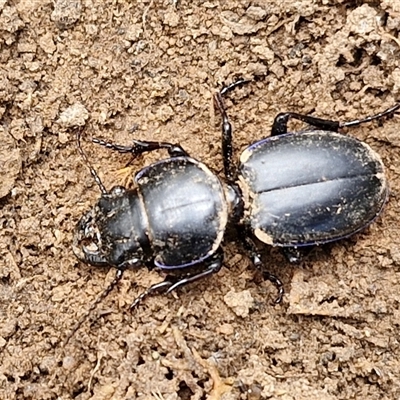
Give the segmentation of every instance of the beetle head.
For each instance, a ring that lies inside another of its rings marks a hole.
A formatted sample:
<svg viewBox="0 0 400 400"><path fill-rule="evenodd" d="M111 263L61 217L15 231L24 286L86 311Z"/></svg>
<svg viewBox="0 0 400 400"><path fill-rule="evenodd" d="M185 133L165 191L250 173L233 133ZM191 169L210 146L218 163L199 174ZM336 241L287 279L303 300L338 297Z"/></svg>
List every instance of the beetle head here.
<svg viewBox="0 0 400 400"><path fill-rule="evenodd" d="M82 217L77 226L74 237L73 250L78 259L86 263L97 266L109 265L121 268L128 266L138 266L148 259L149 255L145 254L143 249L148 249L148 239L145 233L145 227L146 219L136 190L128 191L124 187L116 186L108 193L103 193L97 204Z"/></svg>

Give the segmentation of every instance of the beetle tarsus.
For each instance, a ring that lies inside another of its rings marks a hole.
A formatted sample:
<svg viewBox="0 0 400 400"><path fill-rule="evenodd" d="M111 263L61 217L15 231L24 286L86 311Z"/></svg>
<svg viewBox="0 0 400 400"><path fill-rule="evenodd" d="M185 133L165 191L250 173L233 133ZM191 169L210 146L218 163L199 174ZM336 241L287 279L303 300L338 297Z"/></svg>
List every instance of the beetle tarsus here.
<svg viewBox="0 0 400 400"><path fill-rule="evenodd" d="M226 179L231 183L235 182L236 176L236 172L233 165L232 160L233 151L232 140L232 126L229 120L224 103L223 98L226 94L234 89L250 82L250 80L239 78L238 80L224 87L214 95L214 104L218 109L222 117L222 151L223 155L224 171Z"/></svg>
<svg viewBox="0 0 400 400"><path fill-rule="evenodd" d="M392 116L400 107L400 103L396 103L395 105L387 109L382 112L376 114L362 119L349 121L347 122L340 123L340 128L353 127L379 119Z"/></svg>
<svg viewBox="0 0 400 400"><path fill-rule="evenodd" d="M342 128L354 127L366 123L386 117L393 115L400 107L400 103L396 103L395 105L377 114L360 119L344 122L335 121L291 112L281 113L276 116L271 131L271 136L275 136L285 134L289 131L287 126L290 119L295 119L306 123L318 129L321 129L325 131L337 132Z"/></svg>
<svg viewBox="0 0 400 400"><path fill-rule="evenodd" d="M232 156L233 152L232 141L232 127L227 114L225 108L222 96L222 92L217 92L214 96L214 103L217 108L221 114L222 118L222 151L223 155L224 171L226 179L230 182L234 182L235 178L234 169L232 163Z"/></svg>
<svg viewBox="0 0 400 400"><path fill-rule="evenodd" d="M163 292L161 291L167 292L168 290L174 283L170 281L166 280L161 282L160 282L153 285L148 288L137 297L136 298L132 303L130 307L130 311L134 310L144 299L150 295L155 292Z"/></svg>

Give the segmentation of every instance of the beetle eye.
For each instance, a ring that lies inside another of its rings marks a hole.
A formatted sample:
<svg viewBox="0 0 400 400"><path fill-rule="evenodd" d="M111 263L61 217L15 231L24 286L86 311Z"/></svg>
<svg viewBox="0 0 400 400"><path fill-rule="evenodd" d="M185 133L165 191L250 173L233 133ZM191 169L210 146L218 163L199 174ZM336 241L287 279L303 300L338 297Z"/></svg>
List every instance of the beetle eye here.
<svg viewBox="0 0 400 400"><path fill-rule="evenodd" d="M121 186L116 186L111 189L111 195L113 195L115 197L119 197L123 196L126 192L126 191L125 187Z"/></svg>

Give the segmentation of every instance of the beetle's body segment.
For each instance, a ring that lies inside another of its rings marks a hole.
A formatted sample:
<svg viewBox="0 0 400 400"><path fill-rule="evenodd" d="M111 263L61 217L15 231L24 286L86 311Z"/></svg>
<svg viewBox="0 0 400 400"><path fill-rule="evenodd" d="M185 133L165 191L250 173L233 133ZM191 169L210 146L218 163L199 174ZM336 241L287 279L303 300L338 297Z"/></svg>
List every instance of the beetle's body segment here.
<svg viewBox="0 0 400 400"><path fill-rule="evenodd" d="M274 136L255 143L247 148L242 154L239 169L239 177L243 193L248 194L245 202L246 210L244 221L261 241L271 245L282 246L301 246L317 244L333 241L349 236L368 225L380 212L386 200L388 190L381 158L367 145L352 137L336 133L316 130L307 132Z"/></svg>
<svg viewBox="0 0 400 400"><path fill-rule="evenodd" d="M148 234L155 259L155 264L162 268L173 268L191 266L203 261L216 251L221 243L228 218L228 209L225 197L224 189L219 179L203 164L193 159L185 157L174 157L151 165L138 173L136 179L148 222Z"/></svg>

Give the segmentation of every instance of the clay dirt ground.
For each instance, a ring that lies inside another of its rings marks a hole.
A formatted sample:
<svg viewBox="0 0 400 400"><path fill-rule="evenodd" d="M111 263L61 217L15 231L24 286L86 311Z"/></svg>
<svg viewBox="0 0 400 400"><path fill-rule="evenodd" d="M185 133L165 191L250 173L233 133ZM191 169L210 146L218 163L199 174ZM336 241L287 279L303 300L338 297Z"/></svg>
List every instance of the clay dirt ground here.
<svg viewBox="0 0 400 400"><path fill-rule="evenodd" d="M127 270L118 287L97 306L66 346L62 344L72 328L113 278L116 270L91 267L78 262L71 249L72 234L80 216L99 198L99 191L78 153L74 139L74 126L84 126L82 135L100 137L127 145L132 138L177 142L222 177L219 115L213 113L212 93L239 77L258 79L229 96L227 106L234 124L235 159L247 144L268 135L274 116L281 111L293 111L346 121L380 112L400 99L400 1L288 0L262 1L108 0L101 2L89 0L0 0L0 163L1 167L0 262L0 399L10 399L322 399L400 399L400 360L399 336L400 312L400 153L399 116L353 129L351 134L366 142L383 157L392 193L383 213L368 229L348 240L315 249L300 265L289 265L277 249L263 248L265 268L281 277L287 290L282 305L271 306L276 290L270 283L262 280L235 241L226 243L224 268L217 275L170 295L149 297L133 314L128 309L133 298L163 276L147 269ZM107 188L127 180L118 172L130 158L85 142L84 146ZM165 154L143 156L134 163L134 171Z"/></svg>

